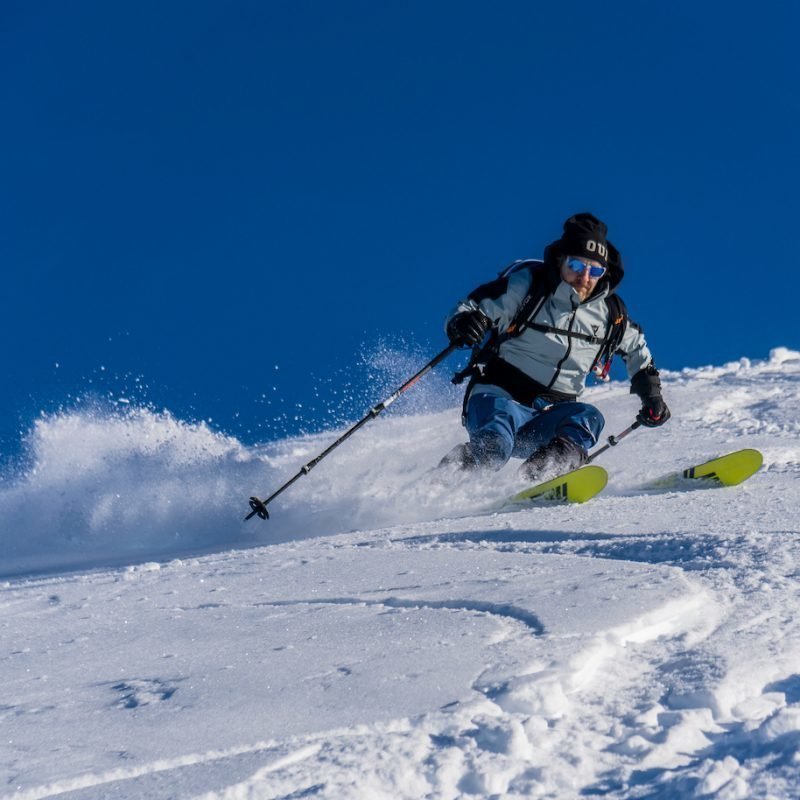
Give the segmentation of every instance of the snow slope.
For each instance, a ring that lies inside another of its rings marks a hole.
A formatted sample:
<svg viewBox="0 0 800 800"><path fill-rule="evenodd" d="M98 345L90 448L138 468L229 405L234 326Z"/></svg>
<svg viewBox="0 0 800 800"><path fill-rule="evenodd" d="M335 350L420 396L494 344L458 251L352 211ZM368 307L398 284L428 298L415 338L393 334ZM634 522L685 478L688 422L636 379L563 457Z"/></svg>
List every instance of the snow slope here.
<svg viewBox="0 0 800 800"><path fill-rule="evenodd" d="M497 499L519 486L514 464L490 480L443 486L426 472L462 435L457 410L382 418L359 433L273 503L271 521L242 522L248 493L269 493L334 439L335 433L287 440L259 449L146 410L109 414L76 413L40 420L31 434L26 462L0 488L0 796L10 798L292 798L647 797L787 798L800 796L800 579L797 512L800 498L800 353L778 347L765 362L741 362L668 374L663 383L675 418L662 430L637 432L600 459L612 476L607 492L585 506L552 506L507 513L486 512ZM742 446L763 451L765 468L740 488L642 492L644 480ZM591 389L612 434L629 425L638 405L622 383Z"/></svg>

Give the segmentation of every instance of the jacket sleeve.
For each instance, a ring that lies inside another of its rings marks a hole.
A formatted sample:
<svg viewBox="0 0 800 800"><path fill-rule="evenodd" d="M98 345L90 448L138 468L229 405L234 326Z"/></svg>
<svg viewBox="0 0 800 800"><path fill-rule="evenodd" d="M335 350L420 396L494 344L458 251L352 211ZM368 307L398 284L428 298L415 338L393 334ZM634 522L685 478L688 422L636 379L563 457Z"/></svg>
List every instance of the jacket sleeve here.
<svg viewBox="0 0 800 800"><path fill-rule="evenodd" d="M618 350L626 365L629 378L633 378L636 373L653 363L652 355L648 347L643 331L638 324L629 319Z"/></svg>
<svg viewBox="0 0 800 800"><path fill-rule="evenodd" d="M527 295L532 279L530 269L523 268L505 278L501 278L478 287L469 294L467 298L459 302L448 315L445 321L445 330L453 317L462 312L479 309L491 320L492 326L502 331L510 324L521 304Z"/></svg>

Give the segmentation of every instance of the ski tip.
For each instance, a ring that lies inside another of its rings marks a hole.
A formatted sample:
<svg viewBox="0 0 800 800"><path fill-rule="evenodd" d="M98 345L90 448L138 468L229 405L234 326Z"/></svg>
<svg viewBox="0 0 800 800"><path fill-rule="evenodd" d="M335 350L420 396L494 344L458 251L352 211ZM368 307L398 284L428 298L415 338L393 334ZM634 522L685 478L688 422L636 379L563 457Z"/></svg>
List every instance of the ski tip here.
<svg viewBox="0 0 800 800"><path fill-rule="evenodd" d="M640 487L643 490L668 491L713 486L731 487L740 484L758 472L763 465L763 454L755 449L748 448L727 453L702 463L661 477L647 482Z"/></svg>
<svg viewBox="0 0 800 800"><path fill-rule="evenodd" d="M760 451L753 449L743 449L723 455L697 466L684 471L682 476L690 478L710 479L725 486L735 486L746 480L757 472L763 465L763 456Z"/></svg>
<svg viewBox="0 0 800 800"><path fill-rule="evenodd" d="M574 471L586 475L593 475L600 479L604 477L607 482L608 478L608 474L606 469L598 465L591 464L579 468Z"/></svg>
<svg viewBox="0 0 800 800"><path fill-rule="evenodd" d="M763 464L763 454L759 450L755 449L745 449L740 451L739 451L754 464L757 464L759 469Z"/></svg>

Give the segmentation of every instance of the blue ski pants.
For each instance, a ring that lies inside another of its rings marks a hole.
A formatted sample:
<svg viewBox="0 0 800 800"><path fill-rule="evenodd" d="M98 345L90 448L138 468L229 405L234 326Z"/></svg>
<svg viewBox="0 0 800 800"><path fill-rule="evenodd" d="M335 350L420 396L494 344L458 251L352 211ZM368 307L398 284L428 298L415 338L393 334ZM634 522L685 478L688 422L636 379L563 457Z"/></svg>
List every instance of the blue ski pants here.
<svg viewBox="0 0 800 800"><path fill-rule="evenodd" d="M595 406L574 401L565 401L554 403L538 398L531 407L518 403L504 392L489 386L487 392L477 386L468 399L465 424L470 437L472 451L480 463L498 470L512 457L526 459L536 450L558 437L569 439L587 451L596 444L605 424L603 416Z"/></svg>

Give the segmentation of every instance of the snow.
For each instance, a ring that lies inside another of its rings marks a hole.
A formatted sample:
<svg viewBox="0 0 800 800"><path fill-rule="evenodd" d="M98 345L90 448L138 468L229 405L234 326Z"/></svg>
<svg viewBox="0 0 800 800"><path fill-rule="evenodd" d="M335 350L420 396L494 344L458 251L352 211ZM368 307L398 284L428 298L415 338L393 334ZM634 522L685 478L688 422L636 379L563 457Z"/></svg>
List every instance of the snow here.
<svg viewBox="0 0 800 800"><path fill-rule="evenodd" d="M457 411L387 415L366 427L271 504L271 520L242 522L248 494L272 492L335 439L337 431L248 448L207 428L131 406L110 414L75 412L40 419L30 434L25 461L0 484L0 796L7 798L308 798L636 797L786 798L800 796L800 577L797 516L800 466L800 353L777 347L765 361L741 361L666 374L663 383L674 417L662 430L639 430L599 459L611 473L607 492L584 506L553 505L512 512L490 512L495 501L521 486L513 464L492 479L446 484L427 470L463 436ZM736 488L651 492L640 488L649 479L745 446L763 451L764 469ZM590 389L613 434L628 426L638 406L623 382Z"/></svg>

